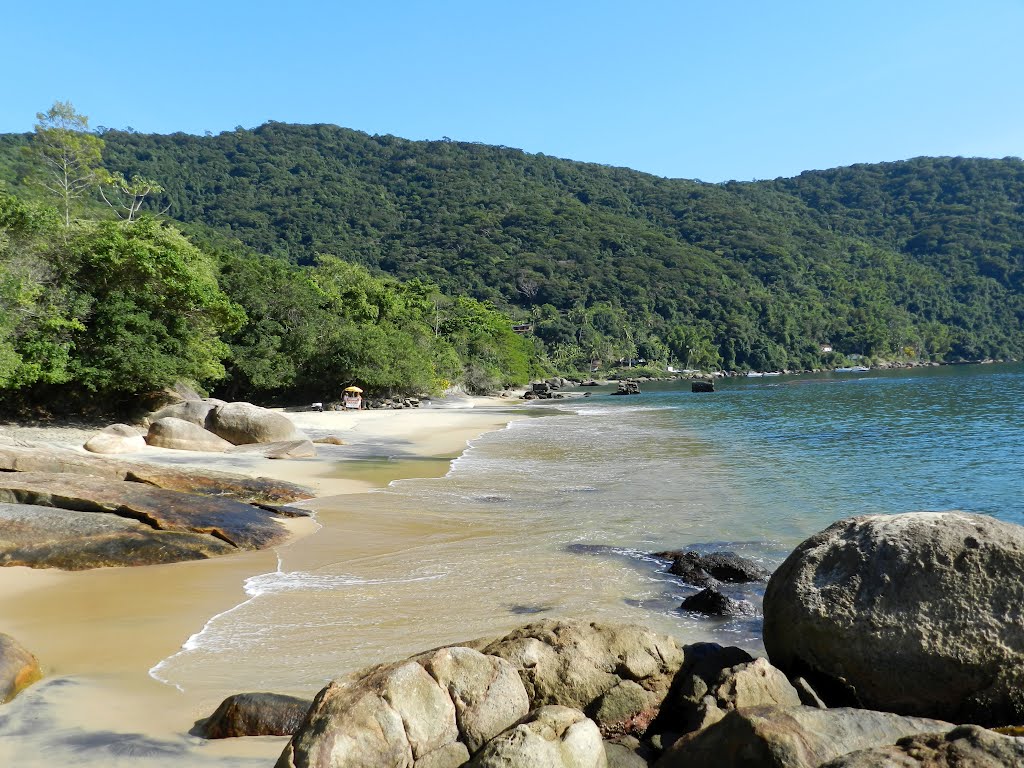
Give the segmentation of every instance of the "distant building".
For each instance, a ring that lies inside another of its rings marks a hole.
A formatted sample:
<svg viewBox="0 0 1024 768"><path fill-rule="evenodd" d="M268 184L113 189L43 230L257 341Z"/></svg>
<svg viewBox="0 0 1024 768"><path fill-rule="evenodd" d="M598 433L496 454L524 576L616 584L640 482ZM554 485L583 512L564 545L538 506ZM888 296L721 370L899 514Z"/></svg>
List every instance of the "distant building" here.
<svg viewBox="0 0 1024 768"><path fill-rule="evenodd" d="M524 334L532 332L533 328L531 323L521 323L512 325L512 330L516 333Z"/></svg>
<svg viewBox="0 0 1024 768"><path fill-rule="evenodd" d="M832 346L828 344L822 344L820 347L820 351L823 353L830 353L834 351Z"/></svg>

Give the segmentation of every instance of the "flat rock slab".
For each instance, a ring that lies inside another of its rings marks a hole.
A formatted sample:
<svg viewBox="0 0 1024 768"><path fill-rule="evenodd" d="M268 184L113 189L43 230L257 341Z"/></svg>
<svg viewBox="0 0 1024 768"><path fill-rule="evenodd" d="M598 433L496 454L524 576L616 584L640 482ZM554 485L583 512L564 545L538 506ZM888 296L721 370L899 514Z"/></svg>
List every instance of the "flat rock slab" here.
<svg viewBox="0 0 1024 768"><path fill-rule="evenodd" d="M192 468L185 470L140 462L134 462L105 458L47 444L19 441L15 442L0 442L0 472L40 472L74 474L118 480L130 480L171 490L230 497L249 503L285 504L301 499L311 498L314 494L311 490L295 484L261 478L253 478Z"/></svg>
<svg viewBox="0 0 1024 768"><path fill-rule="evenodd" d="M286 539L286 531L268 510L227 498L201 496L158 488L139 483L65 474L16 472L0 475L0 502L35 505L95 513L107 513L140 521L155 530L209 535L240 549L261 549L278 543Z"/></svg>
<svg viewBox="0 0 1024 768"><path fill-rule="evenodd" d="M120 567L168 563L208 558L239 551L232 545L209 534L156 530L141 522L111 514L100 514L24 504L0 503L0 566L19 566L81 570L102 567Z"/></svg>

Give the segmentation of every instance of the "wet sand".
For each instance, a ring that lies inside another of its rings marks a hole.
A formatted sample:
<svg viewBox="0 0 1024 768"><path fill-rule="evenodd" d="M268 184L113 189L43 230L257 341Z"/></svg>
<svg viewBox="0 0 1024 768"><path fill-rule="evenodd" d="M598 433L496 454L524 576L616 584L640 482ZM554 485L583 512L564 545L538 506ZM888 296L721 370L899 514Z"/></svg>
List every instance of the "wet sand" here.
<svg viewBox="0 0 1024 768"><path fill-rule="evenodd" d="M245 601L244 581L251 576L275 571L282 555L301 562L304 547L294 546L312 534L306 547L313 551L319 524L308 518L286 521L295 534L288 544L276 549L202 561L127 569L101 569L72 573L22 568L0 568L0 630L12 635L39 657L46 677L0 710L0 764L39 766L62 765L272 765L287 739L280 737L209 742L187 735L195 720L210 715L222 697L197 681L183 692L150 676L152 667L175 653L213 617ZM279 461L235 455L197 454L151 449L128 458L273 477L311 487L317 498L360 493L402 477L443 475L468 442L517 418L508 401L480 399L473 408L286 414L311 436L337 435L347 443L342 446L321 445L318 459ZM64 442L59 428L16 436ZM408 536L412 548L418 532L397 526L388 536ZM79 445L82 430L73 430L64 439ZM349 547L358 551L360 544L356 538ZM390 546L403 546L392 537ZM312 694L316 691L281 691Z"/></svg>

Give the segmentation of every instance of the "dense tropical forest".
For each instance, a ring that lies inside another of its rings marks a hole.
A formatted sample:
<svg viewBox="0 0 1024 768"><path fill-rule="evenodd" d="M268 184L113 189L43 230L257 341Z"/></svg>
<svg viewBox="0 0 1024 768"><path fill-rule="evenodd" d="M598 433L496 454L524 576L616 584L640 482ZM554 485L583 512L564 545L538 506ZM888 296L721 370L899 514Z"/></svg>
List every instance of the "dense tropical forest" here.
<svg viewBox="0 0 1024 768"><path fill-rule="evenodd" d="M828 366L852 358L953 361L1024 356L1024 161L934 158L803 173L794 179L710 185L525 153L516 149L447 141L416 142L329 126L274 123L212 135L146 135L127 130L72 128L71 137L92 143L97 176L73 200L39 184L45 123L32 135L0 135L0 385L30 399L75 387L93 393L134 393L181 376L234 396L285 397L314 392L326 382L357 382L379 391L424 391L458 383L479 392L549 372L574 373L641 359L649 366L775 370ZM513 322L529 326L529 334L512 333Z"/></svg>

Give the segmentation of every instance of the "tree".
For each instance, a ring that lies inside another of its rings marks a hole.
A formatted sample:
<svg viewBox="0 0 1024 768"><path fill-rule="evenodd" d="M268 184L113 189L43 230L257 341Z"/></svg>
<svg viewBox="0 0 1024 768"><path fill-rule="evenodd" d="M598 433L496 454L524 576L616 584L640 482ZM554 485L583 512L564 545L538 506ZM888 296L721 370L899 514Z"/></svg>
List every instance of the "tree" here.
<svg viewBox="0 0 1024 768"><path fill-rule="evenodd" d="M163 189L157 182L134 175L129 179L119 172L110 173L100 169L97 180L99 192L102 198L114 211L118 217L128 222L132 222L138 214L143 203L148 196L161 193Z"/></svg>
<svg viewBox="0 0 1024 768"><path fill-rule="evenodd" d="M101 177L101 164L104 141L97 136L88 132L88 117L78 113L70 102L57 101L47 112L36 113L37 123L32 143L29 148L38 168L37 183L60 199L66 228L70 226L72 201L78 199L90 188L97 185Z"/></svg>

